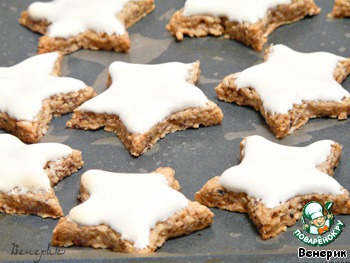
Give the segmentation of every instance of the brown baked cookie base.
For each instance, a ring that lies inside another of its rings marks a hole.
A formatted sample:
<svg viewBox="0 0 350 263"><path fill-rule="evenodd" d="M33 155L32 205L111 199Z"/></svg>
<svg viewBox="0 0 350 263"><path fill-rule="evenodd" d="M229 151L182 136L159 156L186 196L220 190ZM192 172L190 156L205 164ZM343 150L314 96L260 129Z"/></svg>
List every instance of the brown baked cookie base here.
<svg viewBox="0 0 350 263"><path fill-rule="evenodd" d="M350 199L348 191L345 188L342 195L330 195L313 193L305 195L299 195L274 208L268 208L261 202L243 192L237 193L229 190L220 185L219 180L219 175L208 181L199 192L196 193L195 200L204 205L210 207L214 207L235 212L248 213L250 218L256 226L263 240L275 237L280 233L286 231L287 227L295 224L301 217L303 208L308 202L315 201L319 202L323 204L327 201L333 201L332 213L337 214L350 214ZM336 143L332 145L332 150L326 162L316 167L321 171L333 177L333 170L339 163L341 152L341 146ZM243 148L243 143L241 143L241 154ZM241 159L244 157L241 155Z"/></svg>
<svg viewBox="0 0 350 263"><path fill-rule="evenodd" d="M108 132L115 132L133 156L137 156L141 155L151 148L156 142L167 134L182 130L189 128L197 128L201 125L208 126L217 125L222 123L223 114L219 107L214 102L209 101L206 106L190 108L174 113L164 120L151 128L148 132L141 134L134 134L129 132L117 115L82 111L78 109L75 110L71 120L66 123L68 127L87 130L95 130L104 127L104 130ZM196 84L198 82L200 73L199 62L196 62L189 72L190 77L187 81L192 84ZM111 86L111 79L109 75L108 81L108 85Z"/></svg>
<svg viewBox="0 0 350 263"><path fill-rule="evenodd" d="M60 219L56 227L53 231L52 242L50 243L54 246L69 246L74 245L91 246L95 248L109 248L116 252L135 253L146 253L153 252L159 247L163 245L166 240L170 238L189 234L207 227L213 222L213 213L207 208L201 205L197 202L189 202L188 206L184 209L176 213L171 217L165 221L157 223L155 227L150 230L150 243L148 247L144 249L138 249L134 247L132 242L122 239L121 234L115 231L106 225L88 226L79 225L71 221L66 217ZM174 176L174 171L170 168L158 168L155 172L163 174L167 177L169 186L177 190L179 189L179 185ZM90 197L83 187L81 187L81 192L80 199L84 202Z"/></svg>
<svg viewBox="0 0 350 263"><path fill-rule="evenodd" d="M209 101L206 107L191 108L172 114L172 115L156 125L150 130L148 132L141 134L134 134L129 132L117 115L105 114L101 114L90 112L86 112L76 109L71 120L66 123L68 127L87 130L95 130L104 127L104 130L108 132L115 132L133 156L137 156L141 155L151 148L156 142L167 134L182 130L189 128L197 128L201 125L208 126L217 125L222 123L222 113L215 103Z"/></svg>
<svg viewBox="0 0 350 263"><path fill-rule="evenodd" d="M320 8L315 5L314 0L293 0L292 4L286 5L280 5L275 8L269 10L264 18L255 23L229 21L226 17L216 17L208 15L203 15L183 16L183 9L176 12L172 17L168 25L166 26L167 30L179 40L181 41L185 35L192 37L201 37L209 35L219 36L223 35L227 38L237 40L252 48L257 51L261 51L268 40L268 36L277 28L282 25L291 23L300 20L306 16L311 16L319 14Z"/></svg>
<svg viewBox="0 0 350 263"><path fill-rule="evenodd" d="M238 89L235 83L235 81L239 73L235 73L225 77L219 85L215 89L218 98L226 102L233 102L239 105L245 105L254 107L256 110L261 112L267 123L275 134L277 138L283 138L291 134L307 123L310 118L325 117L337 118L340 120L346 119L350 112L350 99L345 99L341 102L325 101L303 101L303 104L295 104L288 114L272 114L265 111L259 94L251 87L249 87ZM334 73L334 79L340 83L344 81L350 72L350 58L339 63ZM269 47L266 51L265 60L266 61L269 54Z"/></svg>
<svg viewBox="0 0 350 263"><path fill-rule="evenodd" d="M75 92L65 93L52 96L50 98L43 100L41 110L36 117L32 121L18 120L13 118L4 112L0 112L0 129L3 129L14 135L26 143L35 143L40 141L48 129L48 125L52 118L55 117L72 112L77 107L87 100L92 98L97 95L92 88L88 86L85 88ZM60 68L62 59L62 55L60 55L51 74L52 76L60 76Z"/></svg>
<svg viewBox="0 0 350 263"><path fill-rule="evenodd" d="M328 16L328 17L333 18L339 18L350 17L350 0L335 0L334 6L332 11Z"/></svg>
<svg viewBox="0 0 350 263"><path fill-rule="evenodd" d="M45 53L55 51L60 51L64 54L69 54L79 49L102 50L113 50L117 52L128 52L130 48L130 40L127 32L123 35L118 35L114 34L110 35L106 33L97 33L90 30L73 37L65 38L53 38L46 35L47 29L50 24L46 21L35 21L30 19L27 11L23 11L19 20L19 23L33 31L44 35L39 40L38 49L38 53ZM126 27L129 27L143 18L155 8L154 0L144 0L140 1L131 1L126 4L121 12L117 14L117 17L124 23Z"/></svg>
<svg viewBox="0 0 350 263"><path fill-rule="evenodd" d="M63 216L63 211L53 190L52 189L34 192L28 192L24 194L19 194L19 189L16 188L6 193L0 191L0 211L10 214L35 214L44 218L48 217L57 218ZM63 178L72 174L82 167L84 164L82 157L81 152L77 150L73 150L72 154L64 158L54 161L48 162L44 168L50 181L52 187L58 182L62 180Z"/></svg>

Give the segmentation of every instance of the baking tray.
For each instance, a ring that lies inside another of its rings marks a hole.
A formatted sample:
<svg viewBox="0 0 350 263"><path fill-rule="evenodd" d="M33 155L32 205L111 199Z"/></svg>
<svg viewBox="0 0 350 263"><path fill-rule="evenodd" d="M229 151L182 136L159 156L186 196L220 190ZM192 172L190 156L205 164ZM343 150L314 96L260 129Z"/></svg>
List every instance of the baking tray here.
<svg viewBox="0 0 350 263"><path fill-rule="evenodd" d="M294 134L281 140L276 139L259 113L250 108L222 102L216 99L214 88L228 74L240 71L262 61L263 55L235 41L212 37L195 39L185 38L183 42L178 42L164 29L171 15L184 5L185 0L175 0L167 1L155 0L156 10L128 30L132 41L131 53L125 54L103 51L79 51L64 57L62 71L63 75L81 79L100 93L106 89L107 69L110 63L118 60L127 62L152 64L172 61L191 62L200 60L202 73L198 87L221 108L224 114L223 124L219 126L187 130L168 135L142 156L138 158L132 157L115 135L102 130L94 131L85 131L66 128L65 122L70 119L71 114L54 119L43 142L60 142L82 151L85 165L80 171L65 179L54 188L65 214L73 207L79 203L76 198L79 190L80 175L90 169L102 169L115 172L150 172L161 166L169 166L176 170L176 176L182 187L182 193L193 200L195 193L211 178L220 174L229 167L239 163L239 144L242 138L249 135L258 134L268 139L285 145L302 146L323 139L332 139L343 145L343 156L334 176L345 188L350 189L349 177L350 159L350 121L322 118L313 120ZM155 253L147 255L132 255L112 252L107 249L97 249L77 247L64 248L64 255L55 255L43 256L41 260L60 261L64 260L79 261L111 261L116 259L120 261L165 262L163 261L198 262L236 261L243 262L267 262L298 261L297 250L302 244L293 235L293 231L302 227L300 222L275 238L265 241L261 240L256 228L246 214L235 213L212 209L215 214L214 224L209 228L184 237L169 240ZM343 56L350 57L350 19L331 20L326 18L331 9L334 1L315 0L322 9L321 14L277 29L269 38L269 43L284 44L300 52L327 51ZM46 250L51 239L51 233L58 220L45 219L35 216L13 216L0 213L0 260L39 260L38 256L29 256L11 255L14 243L22 250ZM35 54L39 35L34 33L19 25L17 21L21 13L32 1L0 0L0 66L11 66ZM338 240L325 248L332 249L350 250L350 216L335 216L346 225ZM350 91L350 79L342 83L346 89ZM54 254L55 248L50 248Z"/></svg>

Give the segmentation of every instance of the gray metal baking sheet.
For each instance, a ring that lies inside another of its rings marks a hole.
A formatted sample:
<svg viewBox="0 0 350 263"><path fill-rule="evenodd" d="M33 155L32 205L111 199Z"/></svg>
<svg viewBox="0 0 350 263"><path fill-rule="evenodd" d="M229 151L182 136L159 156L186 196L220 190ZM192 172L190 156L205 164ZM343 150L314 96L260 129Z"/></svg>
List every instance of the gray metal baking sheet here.
<svg viewBox="0 0 350 263"><path fill-rule="evenodd" d="M223 124L219 126L188 130L168 135L157 143L150 151L138 158L133 158L114 134L100 131L85 131L65 128L65 122L71 118L70 114L53 120L43 142L60 142L82 151L85 165L80 171L65 179L54 188L65 214L78 203L77 198L81 174L90 169L102 169L115 172L150 172L161 166L169 166L173 168L186 196L193 200L195 192L199 190L207 180L221 173L228 168L239 163L239 143L243 137L255 134L261 135L268 139L285 145L302 146L323 139L332 139L343 145L343 156L334 176L345 188L350 189L350 120L340 121L333 119L323 118L312 120L293 135L281 140L276 139L259 113L248 107L243 107L218 101L214 91L215 86L228 74L239 71L262 61L263 55L235 41L212 37L194 39L186 38L181 42L176 42L164 28L173 12L183 7L185 0L155 0L156 10L129 29L132 43L131 53L125 54L103 51L79 51L64 57L62 75L81 79L100 93L106 89L107 69L110 63L117 60L128 62L153 64L172 61L191 62L200 59L202 72L199 87L212 100L221 108L224 114ZM275 238L265 241L261 240L256 228L246 214L235 213L212 209L215 214L214 224L209 228L191 235L169 240L155 253L148 255L131 255L111 252L107 249L98 249L75 247L64 248L64 255L53 255L43 256L40 260L103 261L111 261L117 259L121 261L164 262L180 261L185 262L233 262L265 262L298 261L297 250L302 244L293 235L293 231L302 227L300 222ZM332 0L316 0L317 4L323 8L321 14L277 29L269 38L269 43L284 44L301 52L326 51L350 57L350 19L331 20L326 18L333 5ZM22 250L46 250L51 238L51 233L58 220L45 219L35 216L13 216L0 213L0 260L39 260L38 255L34 257L11 255L14 243ZM39 36L23 27L17 21L21 12L33 1L25 0L0 0L0 66L11 66L35 54ZM335 216L346 225L341 236L325 249L338 249L350 251L350 216ZM350 91L350 79L342 83L346 89ZM55 248L50 249L54 254Z"/></svg>

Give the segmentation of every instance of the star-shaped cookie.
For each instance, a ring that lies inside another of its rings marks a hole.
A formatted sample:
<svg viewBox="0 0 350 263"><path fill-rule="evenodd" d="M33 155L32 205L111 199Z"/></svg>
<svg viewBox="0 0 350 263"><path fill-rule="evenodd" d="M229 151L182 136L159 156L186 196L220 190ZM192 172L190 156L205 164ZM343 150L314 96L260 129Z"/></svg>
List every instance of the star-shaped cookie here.
<svg viewBox="0 0 350 263"><path fill-rule="evenodd" d="M350 113L350 94L340 84L347 76L350 72L350 58L346 58L334 55L326 52L304 53L297 52L283 45L269 46L266 52L264 63L259 64L249 68L239 73L232 74L226 77L216 88L217 97L221 100L228 102L234 102L240 105L249 105L260 111L267 123L275 134L277 138L282 138L292 133L305 124L311 118L327 116L345 120Z"/></svg>
<svg viewBox="0 0 350 263"><path fill-rule="evenodd" d="M195 199L202 204L211 207L217 207L230 211L247 213L257 227L262 239L269 239L286 230L287 226L293 226L300 218L304 205L311 201L317 201L321 203L328 201L334 201L332 212L336 214L350 214L350 202L349 193L333 177L333 170L339 163L341 152L341 146L337 143L327 140L319 141L305 147L290 147L273 143L259 136L245 137L241 143L241 163L228 169L220 176L215 177L207 182L200 191L196 193Z"/></svg>
<svg viewBox="0 0 350 263"><path fill-rule="evenodd" d="M190 201L178 191L180 187L174 176L174 171L170 168L158 168L155 172L144 174L131 174L115 173L98 170L89 170L81 177L80 198L83 203L73 208L68 215L60 220L53 232L52 245L59 246L67 246L76 245L91 246L95 248L110 248L114 251L131 253L136 252L142 253L153 252L169 238L188 234L207 227L213 222L213 215L208 208L197 203Z"/></svg>
<svg viewBox="0 0 350 263"><path fill-rule="evenodd" d="M44 53L54 51L60 51L65 54L73 52L79 49L104 50L113 50L119 52L127 52L130 47L130 40L126 28L137 22L149 13L155 8L153 0L58 0L54 0L46 3L40 2L36 2L30 5L27 11L22 12L19 22L33 31L44 35L39 39L38 53Z"/></svg>
<svg viewBox="0 0 350 263"><path fill-rule="evenodd" d="M0 68L0 128L12 133L25 142L32 143L38 142L44 135L48 128L48 124L51 120L53 116L59 116L70 112L85 101L95 96L93 89L79 80L65 77L59 77L62 58L61 54L57 52L39 55L29 58L14 66L6 68Z"/></svg>
<svg viewBox="0 0 350 263"><path fill-rule="evenodd" d="M116 133L129 151L135 156L142 154L168 133L186 129L190 127L197 128L201 125L209 126L222 123L222 113L215 103L207 99L203 92L194 85L199 80L199 62L188 64L175 62L153 65L132 64L121 62L113 62L109 69L109 81L111 86L103 93L85 103L75 110L72 119L66 124L70 127L85 129L97 129L103 127L107 131Z"/></svg>
<svg viewBox="0 0 350 263"><path fill-rule="evenodd" d="M55 218L63 216L63 211L52 188L59 181L75 172L83 166L82 156L80 151L72 149L65 145L57 143L43 143L28 145L22 143L19 139L12 135L6 134L0 134L0 211L10 214L36 214L42 217L51 217Z"/></svg>
<svg viewBox="0 0 350 263"><path fill-rule="evenodd" d="M241 42L257 51L261 51L268 40L268 36L277 28L282 25L291 23L302 19L306 16L311 16L319 14L320 8L315 4L313 0L243 0L187 0L183 9L175 12L171 18L167 28L178 40L182 40L184 35L199 37L210 35L218 36L222 35L226 38L234 39Z"/></svg>

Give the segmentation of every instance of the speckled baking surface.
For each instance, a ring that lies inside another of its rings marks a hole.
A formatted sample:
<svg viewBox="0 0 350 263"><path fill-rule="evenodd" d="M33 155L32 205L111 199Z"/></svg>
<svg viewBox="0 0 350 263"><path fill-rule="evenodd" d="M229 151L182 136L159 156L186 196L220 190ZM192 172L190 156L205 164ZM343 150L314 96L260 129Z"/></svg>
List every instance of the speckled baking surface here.
<svg viewBox="0 0 350 263"><path fill-rule="evenodd" d="M79 51L64 57L63 64L63 75L78 78L90 85L99 93L106 89L107 69L110 63L117 60L136 63L160 63L172 61L191 62L200 59L202 73L199 86L210 99L217 103L224 113L223 125L212 127L188 130L168 135L144 155L138 158L133 158L115 135L101 130L93 132L65 128L65 123L71 116L70 114L53 120L43 142L60 142L82 151L85 164L82 170L61 182L55 187L55 191L66 215L73 206L78 204L77 198L80 177L83 172L93 168L117 172L150 172L161 166L169 166L176 170L176 176L182 187L182 191L190 200L207 180L221 173L228 168L239 163L239 143L244 136L256 134L285 145L303 146L321 139L331 139L343 144L343 154L341 162L335 173L335 177L345 188L350 189L350 121L341 121L326 118L313 120L296 133L281 140L275 139L261 115L248 107L242 107L218 101L213 88L228 74L240 71L261 61L264 53L258 53L237 42L220 38L209 37L196 39L185 38L182 42L176 42L164 28L173 12L183 6L185 0L155 0L156 8L154 12L129 29L132 42L131 52L127 54L102 51ZM293 231L302 227L300 222L275 238L262 242L255 227L246 214L234 213L212 209L215 214L214 224L210 228L187 236L169 240L155 254L145 255L131 255L115 253L108 250L76 247L65 248L64 255L43 256L42 260L111 261L115 259L125 262L133 261L162 262L166 261L197 262L237 261L242 262L265 262L298 261L297 248L302 245L293 235ZM343 56L350 56L350 19L331 20L326 17L331 10L334 1L328 0L316 0L317 4L323 8L321 14L277 29L269 38L269 43L281 43L301 52L327 51ZM58 220L45 219L35 216L13 216L0 214L0 260L38 260L38 256L31 257L11 255L14 243L24 250L45 250L51 239L51 233ZM17 21L21 13L32 1L0 0L0 66L11 66L35 54L39 35L34 33L19 25ZM340 249L350 251L350 216L335 216L346 225L343 234L331 245L326 249ZM346 89L350 91L350 79L342 83Z"/></svg>

